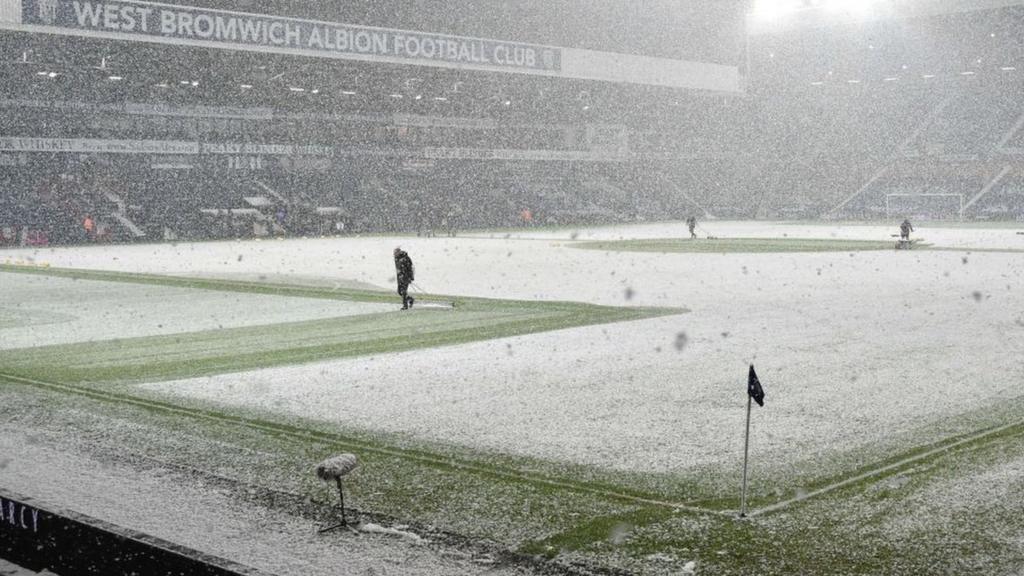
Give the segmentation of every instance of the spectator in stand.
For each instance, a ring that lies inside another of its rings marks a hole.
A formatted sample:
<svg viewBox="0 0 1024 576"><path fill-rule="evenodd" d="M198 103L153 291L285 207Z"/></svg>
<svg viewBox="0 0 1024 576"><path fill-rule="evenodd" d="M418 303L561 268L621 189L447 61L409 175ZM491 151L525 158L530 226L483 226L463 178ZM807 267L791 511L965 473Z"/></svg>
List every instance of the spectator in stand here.
<svg viewBox="0 0 1024 576"><path fill-rule="evenodd" d="M528 208L523 208L520 212L520 219L522 224L527 227L532 226L533 222L533 215L532 211Z"/></svg>
<svg viewBox="0 0 1024 576"><path fill-rule="evenodd" d="M83 220L83 228L85 236L85 240L88 242L94 241L95 237L95 222L90 214L86 214Z"/></svg>
<svg viewBox="0 0 1024 576"><path fill-rule="evenodd" d="M275 218L276 224L284 231L284 225L287 219L288 214L286 208L283 206L279 206L275 214Z"/></svg>

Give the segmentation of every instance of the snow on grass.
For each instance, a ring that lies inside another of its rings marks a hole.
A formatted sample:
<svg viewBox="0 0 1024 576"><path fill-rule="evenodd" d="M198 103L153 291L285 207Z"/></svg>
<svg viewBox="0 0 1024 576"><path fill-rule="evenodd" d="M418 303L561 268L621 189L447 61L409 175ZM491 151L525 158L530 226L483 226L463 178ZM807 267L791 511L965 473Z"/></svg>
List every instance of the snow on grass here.
<svg viewBox="0 0 1024 576"><path fill-rule="evenodd" d="M759 469L828 471L839 451L915 437L930 442L931 423L1017 397L1022 368L1013 359L1024 343L1024 254L901 252L806 254L651 254L571 250L563 243L533 239L402 239L417 261L418 274L433 291L520 298L569 299L601 303L691 307L692 315L576 329L452 347L265 370L149 386L155 390L478 448L625 470L671 472L731 465L741 451L746 363L756 363L766 388L768 406L754 415L754 460ZM294 253L314 261L343 259L361 281L390 274L387 250L397 239L372 239L296 241ZM842 228L845 237L870 236L871 227ZM968 237L991 230L955 230ZM173 259L161 265L172 269L184 263ZM255 256L244 261L255 267L261 261ZM331 255L342 244L344 256Z"/></svg>
<svg viewBox="0 0 1024 576"><path fill-rule="evenodd" d="M960 265L963 257L984 259L996 268L1002 262L1015 263L1019 271L1021 254L977 254L922 252L856 254L849 262L838 254L740 254L672 255L578 251L563 249L573 235L580 240L606 240L685 237L685 226L670 223L559 231L530 231L477 238L413 238L361 237L177 244L97 246L47 249L0 250L0 261L31 258L54 266L194 276L263 277L269 280L297 274L305 284L319 278L324 285L353 282L392 289L394 284L393 247L401 244L416 262L418 285L429 292L512 299L557 299L616 305L625 303L641 305L686 304L707 295L716 299L732 297L737 281L757 284L765 295L797 296L836 288L904 290L908 283L927 282L949 286L976 269ZM741 237L887 240L893 231L886 227L829 225L791 225L753 222L709 222L701 227L715 227L721 238ZM934 245L1024 249L1024 238L1007 229L956 229L926 230L920 234ZM908 277L904 272L907 262L928 264ZM837 265L851 275L840 278L832 273ZM632 288L636 299L625 301L626 288ZM856 277L858 286L849 286L850 276Z"/></svg>
<svg viewBox="0 0 1024 576"><path fill-rule="evenodd" d="M680 253L741 253L830 252L877 250L893 250L893 242L857 240L776 238L684 239L673 239L653 239L581 242L573 245L580 248L596 250L641 252Z"/></svg>
<svg viewBox="0 0 1024 576"><path fill-rule="evenodd" d="M714 237L720 239L753 238L769 238L855 240L895 242L893 235L899 233L898 220L889 225L877 224L855 224L820 222L789 222L713 221L701 221L697 230L699 238ZM1024 230L1024 224L1004 223L975 228L953 223L917 223L912 238L925 240L932 246L962 249L1011 249L1024 250L1024 236L1015 233ZM510 232L475 232L473 236L483 238L520 238L558 240L607 241L635 239L690 238L684 221L646 224L610 226L575 229L566 228L556 229L522 230Z"/></svg>
<svg viewBox="0 0 1024 576"><path fill-rule="evenodd" d="M754 414L754 460L758 471L828 470L840 451L924 435L949 417L1017 397L1022 368L1012 360L1024 345L1024 254L925 251L791 254L675 254L607 252L570 249L572 231L527 233L534 238L356 238L153 246L88 247L39 252L52 265L182 274L302 274L385 286L393 275L390 249L401 243L416 260L418 282L433 292L522 299L572 300L615 305L679 306L694 310L690 315L545 333L500 340L158 384L147 388L234 406L251 407L474 448L633 471L674 472L732 465L741 451L746 364L756 363L765 385L767 407ZM794 225L712 222L701 225L723 235L876 239L890 234L888 227ZM951 245L1015 248L1024 241L1007 230L988 229L921 230L930 243L943 239ZM579 231L578 239L660 238L686 229L670 224Z"/></svg>
<svg viewBox="0 0 1024 576"><path fill-rule="evenodd" d="M911 538L934 531L935 527L950 522L960 522L959 530L971 530L969 525L974 518L987 518L983 526L976 526L975 530L988 532L990 537L1006 536L1020 554L1024 554L1024 523L1021 519L1019 494L1024 487L1024 458L1019 437L1006 440L1002 445L981 454L953 457L938 464L936 470L917 470L886 485L876 497L883 499L900 499L900 513L888 516L880 527L893 538ZM922 476L937 476L917 491L902 490Z"/></svg>
<svg viewBox="0 0 1024 576"><path fill-rule="evenodd" d="M407 540L413 543L420 544L424 543L423 538L412 532L395 528L384 527L374 523L361 523L356 528L361 532L372 534L378 534L402 538Z"/></svg>
<svg viewBox="0 0 1024 576"><path fill-rule="evenodd" d="M350 428L396 433L414 439L628 471L679 474L709 472L729 482L723 493L733 495L741 456L746 363L755 362L767 392L766 407L753 413L753 495L763 498L774 490L791 490L786 474L825 475L872 461L843 459L845 450L872 449L876 458L1013 415L1024 370L1018 359L1024 343L1024 254L925 251L798 254L671 254L571 250L571 230L540 238L496 237L443 239L377 238L60 249L35 254L55 265L190 275L280 277L299 273L307 282L391 285L391 249L400 242L415 257L419 281L433 292L510 298L575 300L605 304L677 306L693 309L689 315L574 329L441 348L392 353L144 386L165 395L181 395L231 407L251 407L279 414L315 418ZM743 236L877 239L888 227L724 224L715 233ZM963 248L1020 249L1021 238L1001 229L921 229L928 242ZM64 501L92 503L105 484L88 476L79 493L74 482L51 482L34 469L18 481L51 494L67 491ZM968 479L937 487L922 498L959 515L971 513L973 481ZM577 239L657 238L685 234L684 226L654 225L578 232ZM997 497L1013 506L1015 463L981 477L981 506ZM256 557L265 562L289 562L296 531L286 525L285 536ZM943 527L926 526L927 518L948 521L938 511L919 522L889 526L894 542L914 537L918 528L941 536ZM685 560L698 558L700 571L710 570L721 548L699 549L674 552L673 571ZM151 486L119 470L116 478L125 503ZM217 533L208 548L246 556L250 544ZM809 522L798 508L758 520L770 524L795 514L801 527ZM856 511L840 523L843 535L862 516ZM114 521L123 521L131 506L108 512ZM235 519L230 509L214 508L213 517ZM161 516L165 530L181 530L170 516ZM190 510L170 495L167 510ZM957 418L972 411L973 423ZM897 482L888 491L910 489ZM139 506L162 500L148 496ZM267 544L262 535L251 546Z"/></svg>
<svg viewBox="0 0 1024 576"><path fill-rule="evenodd" d="M69 510L161 538L256 569L284 576L323 576L340 574L379 574L389 565L400 573L416 576L445 576L451 574L522 574L522 570L504 566L480 566L439 546L428 546L417 536L395 538L393 534L352 534L345 532L317 535L317 523L279 508L269 508L246 501L221 486L204 485L202 480L170 469L138 469L127 464L96 459L91 456L52 446L42 437L8 425L0 427L0 481L5 489L32 496L36 501ZM73 469L73 476L56 472Z"/></svg>
<svg viewBox="0 0 1024 576"><path fill-rule="evenodd" d="M4 297L0 304L0 349L7 349L169 334L347 316L394 310L393 305L282 297L85 280L0 272L0 282L3 286Z"/></svg>
<svg viewBox="0 0 1024 576"><path fill-rule="evenodd" d="M32 437L34 443L47 442L75 458L87 454L103 462L123 463L148 469L155 465L185 471L197 470L197 478L214 480L211 489L223 488L247 495L266 506L270 502L250 489L262 487L319 503L319 513L310 517L328 525L339 499L335 487L318 480L312 470L316 462L349 446L312 441L304 435L282 435L270 430L249 428L121 404L93 403L74 396L0 386L0 404L7 408L4 428ZM346 504L372 515L349 516L405 530L403 523L414 524L413 530L434 545L452 544L429 527L439 527L450 532L501 542L513 547L520 542L566 530L583 518L620 514L631 507L626 504L568 490L559 490L450 469L392 455L358 450L362 456L360 469L345 481ZM5 457L0 455L0 485L4 484ZM128 506L138 505L139 499L126 500ZM122 481L133 482L131 473Z"/></svg>

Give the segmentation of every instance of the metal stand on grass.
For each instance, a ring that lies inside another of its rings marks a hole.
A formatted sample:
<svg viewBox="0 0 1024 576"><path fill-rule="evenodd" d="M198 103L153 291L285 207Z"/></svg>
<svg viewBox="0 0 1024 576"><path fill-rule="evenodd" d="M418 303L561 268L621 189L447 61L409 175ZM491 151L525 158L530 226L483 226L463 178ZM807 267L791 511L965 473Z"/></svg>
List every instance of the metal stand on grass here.
<svg viewBox="0 0 1024 576"><path fill-rule="evenodd" d="M752 403L752 397L748 395L748 403L746 419L746 427L744 451L744 457L742 483L741 507L739 516L742 518L746 517L747 497L747 486L748 466L749 444L750 422Z"/></svg>
<svg viewBox="0 0 1024 576"><path fill-rule="evenodd" d="M343 486L342 485L341 476L335 478L339 496L340 502L341 522L321 529L317 533L324 533L341 528L349 528L345 511Z"/></svg>
<svg viewBox="0 0 1024 576"><path fill-rule="evenodd" d="M321 529L317 533L324 533L341 528L347 528L352 531L357 532L348 524L345 510L344 495L342 478L352 472L358 465L357 457L353 454L341 454L321 462L316 469L317 476L323 481L328 482L333 480L336 484L339 496L341 516L341 522Z"/></svg>

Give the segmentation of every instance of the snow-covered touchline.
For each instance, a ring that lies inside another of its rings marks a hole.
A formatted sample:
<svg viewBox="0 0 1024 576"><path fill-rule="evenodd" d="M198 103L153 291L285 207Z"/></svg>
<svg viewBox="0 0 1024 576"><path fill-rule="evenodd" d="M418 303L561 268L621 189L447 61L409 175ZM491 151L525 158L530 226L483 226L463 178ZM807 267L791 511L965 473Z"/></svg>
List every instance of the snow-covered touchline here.
<svg viewBox="0 0 1024 576"><path fill-rule="evenodd" d="M548 477L495 467L484 467L458 461L452 458L432 457L410 454L400 450L371 446L346 439L340 439L326 432L300 431L284 427L278 427L241 417L218 416L211 413L94 389L0 373L1 380L71 393L97 399L164 411L190 417L244 426L252 429L309 440L328 441L354 449L411 460L431 465L438 465L455 468L462 471L491 475L506 479L547 485L551 487L586 493L611 499L664 507L704 515L729 515L725 512L697 507L684 503L642 497L625 493L595 488L585 484L553 479Z"/></svg>
<svg viewBox="0 0 1024 576"><path fill-rule="evenodd" d="M502 478L540 484L640 504L658 506L705 516L735 517L734 511L709 509L680 502L651 498L595 488L590 486L507 469L503 470L495 467L482 467L448 458L432 458L421 455L413 455L402 451L367 445L334 437L333 442L361 450L436 465L448 466L464 471L494 475ZM333 435L328 433L287 429L240 417L228 417L130 396L70 385L33 379L0 373L0 380L53 389L110 401L135 405L223 423L227 422L258 430L300 438L322 441ZM1017 427L1024 427L1024 418L1001 426L981 430L955 441L810 491L802 495L752 510L747 515L747 519L785 509L791 506L857 483L958 448Z"/></svg>
<svg viewBox="0 0 1024 576"><path fill-rule="evenodd" d="M508 238L400 239L419 263L427 286L438 293L528 301L554 300L609 305L686 307L694 312L684 317L592 326L459 345L276 366L180 380L147 382L109 392L158 402L166 415L176 406L237 420L239 415L266 414L266 423L311 422L308 435L292 437L305 441L323 430L337 430L337 446L346 445L345 429L369 434L364 448L413 465L484 474L496 481L616 499L612 502L670 511L676 506L684 517L731 521L735 512L705 510L739 491L743 389L739 380L752 360L763 370L771 407L755 423L755 490L768 504L750 511L767 522L775 510L799 511L801 501L832 503L911 468L978 447L951 444L1021 417L1017 352L1024 343L1023 254L925 251L785 254L676 254L605 252L570 248L568 230L549 241ZM38 251L54 267L196 277L284 279L301 270L314 291L349 282L387 286L395 237L186 245L95 246ZM93 307L81 307L87 326L109 324L110 332L171 330L163 315L151 314L158 289L122 287L116 294L97 289ZM25 298L6 303L7 333L68 334L67 326L37 313L53 292L25 290ZM887 232L884 228L819 227L804 234L772 224L715 224L715 235L868 239ZM960 249L1023 249L1023 241L1002 231L934 230L928 241ZM671 226L652 225L581 233L580 241L670 237ZM270 327L290 317L288 299L268 298L264 309L280 316L239 315ZM333 314L339 304L304 302L309 314ZM244 292L220 297L243 311L252 297ZM562 463L600 472L598 482L559 467ZM89 285L67 281L69 298L79 298ZM696 480L700 490L664 488L686 478ZM66 391L103 402L118 402L86 389ZM939 438L948 446L894 464L891 460L934 448ZM797 487L814 483L813 492L786 500ZM405 440L428 447L422 455L403 448ZM263 283L245 283L246 291L279 290ZM986 447L1018 429L975 442ZM536 470L517 459L553 465ZM505 456L494 464L473 454ZM125 306L116 295L139 295ZM219 295L195 291L206 302ZM393 445L376 437L403 439Z"/></svg>
<svg viewBox="0 0 1024 576"><path fill-rule="evenodd" d="M747 517L754 517L781 510L793 505L857 483L863 480L905 467L910 464L926 460L932 456L953 450L963 445L978 441L1016 427L1024 427L1024 418L998 427L984 429L961 439L904 459L825 486L808 492L799 496L778 502L774 504L756 509L748 513Z"/></svg>

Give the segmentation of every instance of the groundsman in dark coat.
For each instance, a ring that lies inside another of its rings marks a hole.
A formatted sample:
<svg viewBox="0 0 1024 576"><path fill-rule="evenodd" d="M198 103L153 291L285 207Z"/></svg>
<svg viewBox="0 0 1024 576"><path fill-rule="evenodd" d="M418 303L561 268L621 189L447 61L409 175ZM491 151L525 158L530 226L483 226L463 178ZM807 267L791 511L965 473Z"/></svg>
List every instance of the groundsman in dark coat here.
<svg viewBox="0 0 1024 576"><path fill-rule="evenodd" d="M408 287L414 280L414 268L413 263L408 254L400 248L394 248L394 257L396 270L397 286L397 291L403 300L403 310L411 308L414 303L414 298L408 295Z"/></svg>
<svg viewBox="0 0 1024 576"><path fill-rule="evenodd" d="M902 240L910 240L910 234L913 230L913 227L909 220L910 219L905 219L900 226L900 232Z"/></svg>

